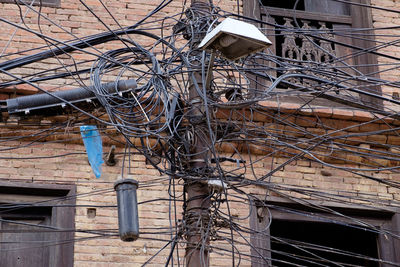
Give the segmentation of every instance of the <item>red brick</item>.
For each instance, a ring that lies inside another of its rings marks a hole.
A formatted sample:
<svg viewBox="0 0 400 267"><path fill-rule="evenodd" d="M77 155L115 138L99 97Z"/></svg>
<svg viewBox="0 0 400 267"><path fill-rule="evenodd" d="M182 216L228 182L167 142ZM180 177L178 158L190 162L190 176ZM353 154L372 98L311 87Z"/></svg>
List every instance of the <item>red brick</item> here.
<svg viewBox="0 0 400 267"><path fill-rule="evenodd" d="M388 138L387 143L391 145L393 145L400 146L400 136L388 136Z"/></svg>
<svg viewBox="0 0 400 267"><path fill-rule="evenodd" d="M354 113L353 120L358 121L369 121L375 118L370 112L362 111L358 110L354 110Z"/></svg>
<svg viewBox="0 0 400 267"><path fill-rule="evenodd" d="M354 114L352 110L340 109L333 109L332 118L339 119L343 119L348 120L353 119Z"/></svg>
<svg viewBox="0 0 400 267"><path fill-rule="evenodd" d="M332 108L322 108L318 107L320 108L313 108L312 111L313 109L313 114L314 114L318 117L320 117L331 118L333 113L333 112Z"/></svg>

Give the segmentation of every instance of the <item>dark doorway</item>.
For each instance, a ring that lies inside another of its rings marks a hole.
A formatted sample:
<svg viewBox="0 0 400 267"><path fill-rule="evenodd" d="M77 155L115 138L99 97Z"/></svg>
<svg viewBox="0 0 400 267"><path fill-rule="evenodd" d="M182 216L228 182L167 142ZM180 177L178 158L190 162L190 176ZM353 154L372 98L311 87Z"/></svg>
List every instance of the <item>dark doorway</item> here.
<svg viewBox="0 0 400 267"><path fill-rule="evenodd" d="M51 239L51 234L48 227L50 227L51 221L51 208L33 208L27 208L17 209L11 212L7 213L2 212L0 215L1 220L0 225L1 232L0 235L0 247L1 249L0 256L1 267L21 267L30 266L45 267L49 266L49 262Z"/></svg>
<svg viewBox="0 0 400 267"><path fill-rule="evenodd" d="M27 266L40 267L73 267L73 262L74 241L75 195L75 185L64 185L0 182L0 267L23 267Z"/></svg>
<svg viewBox="0 0 400 267"><path fill-rule="evenodd" d="M345 266L354 266L377 267L380 265L375 261L369 258L378 259L377 238L377 234L364 230L338 224L313 222L277 220L273 220L270 229L271 238L272 262L272 266L336 266L340 265Z"/></svg>

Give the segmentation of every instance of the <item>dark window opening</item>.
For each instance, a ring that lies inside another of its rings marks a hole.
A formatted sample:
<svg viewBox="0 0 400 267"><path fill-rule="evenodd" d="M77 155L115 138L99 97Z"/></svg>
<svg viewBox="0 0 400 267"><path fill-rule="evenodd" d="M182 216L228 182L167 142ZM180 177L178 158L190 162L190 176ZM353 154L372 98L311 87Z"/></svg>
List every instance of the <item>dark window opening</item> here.
<svg viewBox="0 0 400 267"><path fill-rule="evenodd" d="M0 182L0 267L35 266L45 267L50 266L73 267L73 253L74 245L72 241L74 238L74 219L75 211L74 207L75 201L75 186L71 185L61 185Z"/></svg>
<svg viewBox="0 0 400 267"><path fill-rule="evenodd" d="M301 1L295 6L296 1L277 1L263 0L265 16L269 16L273 23L281 27L275 27L275 53L289 63L295 66L316 69L321 65L339 66L333 59L341 56L340 48L335 46L335 36L333 33L340 25L350 27L352 22L349 17L347 23L340 20L337 16L349 16L350 14L350 8L348 4L325 0L305 0ZM299 78L288 80L291 84L282 82L278 87L284 89L290 88L294 86L318 86L319 82L307 79ZM337 76L331 74L325 75L312 72L310 74L329 81L331 78ZM289 72L278 69L276 75L278 77ZM303 11L303 13L293 13L294 8L299 11ZM336 70L332 69L333 73ZM300 30L303 34L299 33Z"/></svg>
<svg viewBox="0 0 400 267"><path fill-rule="evenodd" d="M289 9L293 9L295 5L296 1L297 0L288 0L284 1L280 0L263 0L261 1L262 5L272 7ZM305 10L304 4L304 0L300 0L296 7L296 10Z"/></svg>
<svg viewBox="0 0 400 267"><path fill-rule="evenodd" d="M51 226L51 208L33 208L29 209L25 208L20 210L16 209L11 212L6 212L1 214L1 221L0 226L2 232L0 236L1 243L0 247L1 251L0 256L0 261L3 267L14 266L50 266L51 239L53 238L47 228L43 228Z"/></svg>
<svg viewBox="0 0 400 267"><path fill-rule="evenodd" d="M335 106L344 108L353 105L367 105L382 108L382 101L367 94L361 94L339 87L335 87L336 82L345 79L347 82L340 84L350 88L356 87L366 91L381 94L381 88L373 82L366 82L365 75L379 79L376 56L368 53L359 53L364 49L376 46L374 40L369 37L373 35L373 31L367 30L361 32L366 35L356 39L352 34L352 28L372 29L372 14L370 8L331 0L263 0L259 2L244 1L244 14L251 17L258 18L267 23L261 25L273 44L270 48L271 53L281 58L280 62L266 61L262 64L270 65L271 69L268 73L271 77L279 77L285 74L299 73L317 77L317 79L309 79L302 77L293 77L285 79L274 90L281 97L280 101L288 102L311 101L310 105ZM306 96L302 93L300 98L294 93L300 88L313 89L327 91L326 95L317 98ZM256 75L252 80L256 81L251 85L256 90L262 90L270 85L272 81L260 75ZM369 5L371 0L354 0L353 3ZM293 92L286 89L296 90Z"/></svg>
<svg viewBox="0 0 400 267"><path fill-rule="evenodd" d="M333 263L338 263L345 266L350 266L354 265L359 266L372 267L379 266L378 262L369 260L367 258L378 259L377 234L356 228L336 224L312 222L273 220L270 229L271 238L272 262L272 266L293 266L284 262L307 266L338 266ZM319 257L326 259L327 261L317 258ZM306 250L310 253L300 250L302 249Z"/></svg>
<svg viewBox="0 0 400 267"><path fill-rule="evenodd" d="M370 208L348 205L339 207L334 203L325 203L326 207L344 216L336 215L307 206L283 201L279 198L273 199L276 200L257 205L250 215L250 227L255 230L250 237L253 245L251 252L252 257L252 267L277 266L356 266L374 267L378 266L382 267L391 266L391 262L400 263L400 240L397 235L400 228L400 213L390 210L379 208ZM379 231L371 231L365 227L365 223L369 225ZM358 221L363 223L354 225Z"/></svg>
<svg viewBox="0 0 400 267"><path fill-rule="evenodd" d="M337 2L330 0L299 0L296 6L296 0L288 0L284 1L280 0L262 0L261 2L263 6L270 7L295 10L322 13L340 15L350 15L350 9L351 9L350 5L342 2Z"/></svg>

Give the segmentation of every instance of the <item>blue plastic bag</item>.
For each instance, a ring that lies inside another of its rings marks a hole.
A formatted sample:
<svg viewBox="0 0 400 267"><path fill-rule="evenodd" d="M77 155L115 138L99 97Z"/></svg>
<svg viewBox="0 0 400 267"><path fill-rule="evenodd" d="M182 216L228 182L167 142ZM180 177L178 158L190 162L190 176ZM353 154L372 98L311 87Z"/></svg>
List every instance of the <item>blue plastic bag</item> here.
<svg viewBox="0 0 400 267"><path fill-rule="evenodd" d="M89 162L96 177L96 178L100 178L102 171L101 166L104 162L103 159L102 144L102 140L96 126L92 125L86 125L84 126L80 126L80 130L83 140L88 158Z"/></svg>

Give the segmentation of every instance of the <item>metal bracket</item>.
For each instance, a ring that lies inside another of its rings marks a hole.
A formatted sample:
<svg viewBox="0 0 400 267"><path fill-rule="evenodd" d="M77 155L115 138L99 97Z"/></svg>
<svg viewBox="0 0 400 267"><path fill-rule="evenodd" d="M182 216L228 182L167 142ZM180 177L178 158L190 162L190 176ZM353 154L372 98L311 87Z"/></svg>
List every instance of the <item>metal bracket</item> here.
<svg viewBox="0 0 400 267"><path fill-rule="evenodd" d="M115 145L112 145L109 152L105 158L104 159L105 162L107 166L115 166L117 162L115 158L115 149L116 149Z"/></svg>

